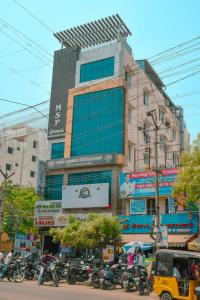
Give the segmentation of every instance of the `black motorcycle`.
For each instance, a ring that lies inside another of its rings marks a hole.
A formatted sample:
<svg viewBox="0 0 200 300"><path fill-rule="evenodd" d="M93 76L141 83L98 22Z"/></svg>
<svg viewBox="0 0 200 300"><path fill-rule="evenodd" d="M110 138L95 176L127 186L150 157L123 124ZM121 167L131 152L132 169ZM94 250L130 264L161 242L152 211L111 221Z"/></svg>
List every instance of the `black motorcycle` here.
<svg viewBox="0 0 200 300"><path fill-rule="evenodd" d="M43 275L38 277L38 281L39 285L41 285L45 282L48 282L53 281L54 286L58 287L58 282L57 269L56 262L50 262L46 265L45 265L43 274L41 274Z"/></svg>
<svg viewBox="0 0 200 300"><path fill-rule="evenodd" d="M56 265L58 280L59 281L65 281L66 283L68 276L68 274L69 264L62 261L57 261L59 262L56 262L57 267Z"/></svg>
<svg viewBox="0 0 200 300"><path fill-rule="evenodd" d="M16 259L18 260L12 260L8 266L7 267L3 264L2 263L0 272L2 273L5 269L6 267L6 272L4 272L4 275L0 278L2 279L6 277L9 281L13 281L17 283L22 283L25 277L25 273L23 269L20 265L20 260Z"/></svg>
<svg viewBox="0 0 200 300"><path fill-rule="evenodd" d="M81 282L81 283L89 280L90 276L91 272L92 274L92 269L89 264L84 264L86 263L82 262L78 265L78 264L71 265L68 270L67 278L67 282L70 284L75 284L77 282Z"/></svg>
<svg viewBox="0 0 200 300"><path fill-rule="evenodd" d="M149 279L148 274L148 273L145 267L138 267L139 278L138 289L140 295L149 295L152 289L152 285Z"/></svg>
<svg viewBox="0 0 200 300"><path fill-rule="evenodd" d="M138 269L133 266L129 266L131 267L127 267L127 268L123 274L122 277L122 285L124 289L128 292L137 291L139 282L139 279L137 270Z"/></svg>
<svg viewBox="0 0 200 300"><path fill-rule="evenodd" d="M117 285L120 285L122 288L122 275L126 267L120 264L116 264L114 265L113 265L109 268L102 270L100 276L100 282L102 289L109 289L113 288Z"/></svg>

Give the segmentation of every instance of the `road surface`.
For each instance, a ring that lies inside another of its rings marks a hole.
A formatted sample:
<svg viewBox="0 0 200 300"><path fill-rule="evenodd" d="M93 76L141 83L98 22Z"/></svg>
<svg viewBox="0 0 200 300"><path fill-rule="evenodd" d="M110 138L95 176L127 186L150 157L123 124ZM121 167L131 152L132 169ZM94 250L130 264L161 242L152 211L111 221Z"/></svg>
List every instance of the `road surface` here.
<svg viewBox="0 0 200 300"><path fill-rule="evenodd" d="M0 281L0 300L127 300L140 300L145 299L152 300L156 300L160 299L153 294L149 296L139 296L138 293L128 293L123 290L119 289L111 290L107 291L99 289L95 289L89 286L83 285L70 285L62 283L59 287L52 287L50 284L42 286L38 286L37 282L33 281L25 281L19 284L5 281Z"/></svg>

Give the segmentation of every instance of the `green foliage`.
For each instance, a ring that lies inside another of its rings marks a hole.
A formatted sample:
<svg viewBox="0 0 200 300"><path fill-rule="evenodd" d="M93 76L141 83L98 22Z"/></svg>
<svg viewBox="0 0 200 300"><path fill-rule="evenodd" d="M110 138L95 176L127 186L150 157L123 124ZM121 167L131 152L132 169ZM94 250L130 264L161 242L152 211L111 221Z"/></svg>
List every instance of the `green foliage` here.
<svg viewBox="0 0 200 300"><path fill-rule="evenodd" d="M189 153L183 153L181 159L181 163L180 172L178 176L174 191L174 196L177 198L179 198L181 194L186 196L186 207L189 209L193 210L197 209L196 204L198 200L199 202L200 196L200 134L198 134L197 138L193 143L191 149Z"/></svg>
<svg viewBox="0 0 200 300"><path fill-rule="evenodd" d="M83 221L77 220L74 216L70 216L68 222L68 226L64 228L60 229L51 229L50 232L53 236L55 241L61 241L62 244L66 244L71 246L75 248L93 248L105 246L112 243L120 238L120 224L118 218L105 215L89 214L87 220Z"/></svg>
<svg viewBox="0 0 200 300"><path fill-rule="evenodd" d="M1 190L5 193L4 204L4 208L3 229L7 232L12 236L16 231L23 233L37 233L38 229L33 226L34 216L34 206L36 201L41 198L35 192L34 188L30 187L27 188L12 184L12 182L8 181L5 188L4 184L1 185ZM6 187L6 194L5 192Z"/></svg>

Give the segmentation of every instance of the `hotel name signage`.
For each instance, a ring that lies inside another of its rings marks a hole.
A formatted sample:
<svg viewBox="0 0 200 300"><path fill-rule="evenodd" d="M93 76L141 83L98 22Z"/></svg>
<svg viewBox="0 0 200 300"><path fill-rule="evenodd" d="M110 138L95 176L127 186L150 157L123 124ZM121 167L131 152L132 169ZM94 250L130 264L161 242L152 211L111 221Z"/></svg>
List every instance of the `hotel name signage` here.
<svg viewBox="0 0 200 300"><path fill-rule="evenodd" d="M58 169L62 169L78 167L91 166L96 165L113 164L116 162L116 158L115 154L109 153L107 154L98 154L94 155L82 156L76 157L66 158L51 160L46 161L46 170Z"/></svg>

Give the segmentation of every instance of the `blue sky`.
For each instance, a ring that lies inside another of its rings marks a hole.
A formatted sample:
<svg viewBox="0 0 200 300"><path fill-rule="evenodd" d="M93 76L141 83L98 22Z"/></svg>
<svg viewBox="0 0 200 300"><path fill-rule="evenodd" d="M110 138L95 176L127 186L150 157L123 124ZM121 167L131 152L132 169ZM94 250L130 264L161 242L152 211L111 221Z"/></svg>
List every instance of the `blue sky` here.
<svg viewBox="0 0 200 300"><path fill-rule="evenodd" d="M132 36L127 39L132 48L135 59L149 58L163 51L200 35L200 20L199 16L200 6L200 0L109 0L105 1L79 0L74 1L64 0L16 0L29 10L55 32L117 13L120 15L132 32ZM49 99L52 73L51 64L54 51L60 48L58 41L54 37L51 31L46 29L24 10L13 0L1 0L0 23L0 98L18 101L31 105ZM175 103L183 106L188 129L193 139L200 130L198 121L200 117L200 74L170 86L166 91ZM200 43L197 39L196 46L187 55L168 61L164 64L153 65L158 74L163 71L186 62L185 67L173 70L181 72L177 75L163 78L164 83L167 84L171 82L196 71L200 71L200 50ZM5 113L11 112L24 107L0 101L0 126L7 125L6 120L1 118ZM32 43L20 38L11 29L10 24L33 41L41 46L43 50L35 47ZM187 96L174 98L176 95L191 94ZM13 115L11 120L17 120L18 115ZM182 70L189 68L188 74ZM165 76L171 74L164 72Z"/></svg>

